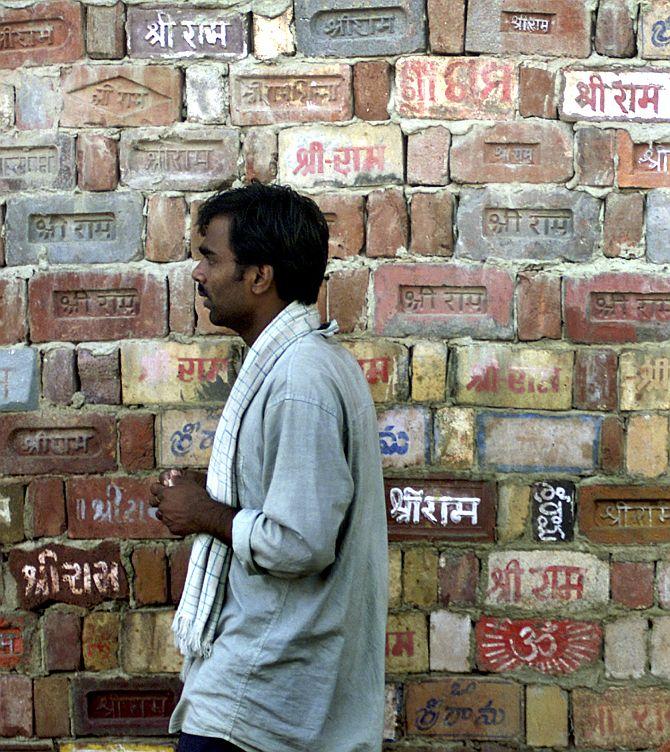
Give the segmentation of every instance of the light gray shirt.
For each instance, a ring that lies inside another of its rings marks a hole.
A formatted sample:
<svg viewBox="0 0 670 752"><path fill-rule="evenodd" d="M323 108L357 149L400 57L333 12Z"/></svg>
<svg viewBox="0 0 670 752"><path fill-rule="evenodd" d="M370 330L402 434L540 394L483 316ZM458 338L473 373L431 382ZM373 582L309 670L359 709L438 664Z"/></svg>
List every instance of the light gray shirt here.
<svg viewBox="0 0 670 752"><path fill-rule="evenodd" d="M335 340L313 333L298 340L283 353L250 404L240 427L236 463L240 510L233 520L233 556L224 605L210 659L195 661L188 671L182 696L171 720L170 730L221 738L252 752L380 752L383 729L385 629L387 605L387 538L384 496L376 417L368 386L355 359Z"/></svg>

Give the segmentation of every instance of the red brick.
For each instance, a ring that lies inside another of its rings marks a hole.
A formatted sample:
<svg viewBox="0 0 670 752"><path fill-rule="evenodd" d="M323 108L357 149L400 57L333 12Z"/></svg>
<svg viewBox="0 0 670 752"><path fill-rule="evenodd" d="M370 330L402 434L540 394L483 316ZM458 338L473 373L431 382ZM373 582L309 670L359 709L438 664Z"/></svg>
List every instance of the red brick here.
<svg viewBox="0 0 670 752"><path fill-rule="evenodd" d="M312 197L324 215L329 227L329 258L345 258L359 254L363 247L365 240L365 197L358 195L332 193L316 195Z"/></svg>
<svg viewBox="0 0 670 752"><path fill-rule="evenodd" d="M244 176L246 182L257 180L264 183L272 182L276 178L278 153L277 134L270 129L258 127L246 130L242 147L242 153L244 161ZM202 202L192 202L191 207L195 203L199 204Z"/></svg>
<svg viewBox="0 0 670 752"><path fill-rule="evenodd" d="M129 472L135 472L143 470L151 470L155 466L154 453L154 416L150 413L129 413L120 418L118 424L120 464Z"/></svg>
<svg viewBox="0 0 670 752"><path fill-rule="evenodd" d="M82 647L82 628L80 615L75 612L50 609L45 613L43 624L44 648L47 671L75 671L80 668Z"/></svg>
<svg viewBox="0 0 670 752"><path fill-rule="evenodd" d="M135 574L134 587L135 601L138 606L160 604L167 602L167 564L164 547L160 545L154 546L143 546L134 550L132 556L132 563Z"/></svg>
<svg viewBox="0 0 670 752"><path fill-rule="evenodd" d="M440 605L447 606L454 604L470 604L475 603L477 595L477 587L479 576L479 561L476 555L470 551L462 554L446 555L440 557L438 572L438 597Z"/></svg>
<svg viewBox="0 0 670 752"><path fill-rule="evenodd" d="M395 256L398 250L407 247L408 241L408 221L407 208L403 191L397 187L372 191L369 195L367 202L366 253L368 257Z"/></svg>
<svg viewBox="0 0 670 752"><path fill-rule="evenodd" d="M40 642L36 633L37 627L37 618L35 614L27 613L18 613L14 611L7 613L0 613L0 634L4 635L0 646L0 669L16 669L22 672L35 670L36 659L39 660Z"/></svg>
<svg viewBox="0 0 670 752"><path fill-rule="evenodd" d="M85 397L87 402L93 404L119 404L121 400L119 352L117 348L110 353L97 353L85 348L78 348L77 353L77 362L80 385L80 390Z"/></svg>
<svg viewBox="0 0 670 752"><path fill-rule="evenodd" d="M120 613L105 611L96 611L86 615L84 620L83 637L83 649L84 665L87 670L100 671L118 668L118 650L120 627Z"/></svg>
<svg viewBox="0 0 670 752"><path fill-rule="evenodd" d="M578 409L615 411L618 405L617 382L617 371L618 363L617 354L611 350L580 349L576 351L574 381L574 407Z"/></svg>
<svg viewBox="0 0 670 752"><path fill-rule="evenodd" d="M452 196L447 190L428 193L412 193L410 207L411 215L411 239L410 250L414 253L428 255L451 256L453 251L453 201Z"/></svg>
<svg viewBox="0 0 670 752"><path fill-rule="evenodd" d="M391 66L384 60L361 61L354 65L354 115L364 120L374 121L379 120L385 120L389 117L387 109L391 91Z"/></svg>
<svg viewBox="0 0 670 752"><path fill-rule="evenodd" d="M11 344L24 341L27 335L26 303L27 299L25 281L21 278L10 278L0 279L0 345Z"/></svg>
<svg viewBox="0 0 670 752"><path fill-rule="evenodd" d="M591 127L586 127L577 130L575 134L575 145L577 157L576 166L576 172L580 185L600 187L612 186L614 179L614 130Z"/></svg>
<svg viewBox="0 0 670 752"><path fill-rule="evenodd" d="M83 271L79 272L55 272L33 276L29 282L29 315L32 341L43 342L52 340L71 341L110 340L133 337L160 337L167 333L167 298L165 278L150 272L121 271L117 272ZM119 301L127 305L119 311ZM125 297L118 297L123 289Z"/></svg>
<svg viewBox="0 0 670 752"><path fill-rule="evenodd" d="M408 136L407 155L407 182L416 185L446 185L449 181L449 153L451 141L451 133L444 126L432 126Z"/></svg>
<svg viewBox="0 0 670 752"><path fill-rule="evenodd" d="M30 678L23 676L11 674L0 675L0 707L2 711L0 715L0 737L25 736L31 737L33 733L33 706L32 683Z"/></svg>
<svg viewBox="0 0 670 752"><path fill-rule="evenodd" d="M550 119L557 119L557 102L555 92L555 73L546 69L527 66L522 66L520 70L519 87L519 112L522 117L538 117Z"/></svg>
<svg viewBox="0 0 670 752"><path fill-rule="evenodd" d="M519 276L517 299L518 311L518 333L519 339L524 341L537 340L544 338L557 339L561 338L561 281L560 277L544 273L522 272Z"/></svg>
<svg viewBox="0 0 670 752"><path fill-rule="evenodd" d="M89 57L95 59L114 59L123 58L125 54L125 35L124 31L125 7L124 2L118 2L112 6L99 6L91 5L87 6L86 41L87 52Z"/></svg>
<svg viewBox="0 0 670 752"><path fill-rule="evenodd" d="M620 130L616 131L616 147L618 160L617 173L617 181L620 187L659 188L670 188L670 175L665 169L652 169L648 161L640 161L651 147L651 156L654 157L654 147L667 147L667 139L635 142L627 131Z"/></svg>
<svg viewBox="0 0 670 752"><path fill-rule="evenodd" d="M77 149L76 153L78 178L78 185L81 190L88 191L112 191L117 187L119 177L118 154L118 144L116 140L99 134L80 133L77 138Z"/></svg>
<svg viewBox="0 0 670 752"><path fill-rule="evenodd" d="M627 258L642 254L641 246L644 222L644 199L641 193L616 193L612 192L606 196L603 249L605 257L622 257Z"/></svg>
<svg viewBox="0 0 670 752"><path fill-rule="evenodd" d="M147 260L157 262L180 261L186 257L185 244L186 204L183 197L154 194L149 197L147 207L147 230L145 255Z"/></svg>
<svg viewBox="0 0 670 752"><path fill-rule="evenodd" d="M49 2L42 2L26 8L16 9L4 8L0 10L0 25L30 30L34 33L47 27L44 21L49 20L48 27L52 28L50 40L44 45L40 39L35 45L33 36L30 37L33 45L14 44L0 51L0 68L16 68L24 64L35 65L44 65L76 61L83 56L84 48L83 25L83 8L80 3L67 0L56 0Z"/></svg>
<svg viewBox="0 0 670 752"><path fill-rule="evenodd" d="M173 66L141 65L124 64L118 65L88 65L82 64L61 72L61 84L64 102L60 125L70 127L80 127L84 125L115 126L168 125L181 120L182 94L182 75L180 70ZM123 95L128 92L141 95L131 98Z"/></svg>
<svg viewBox="0 0 670 752"><path fill-rule="evenodd" d="M70 735L69 691L69 678L62 676L55 675L35 679L34 690L35 734L39 737L65 737Z"/></svg>
<svg viewBox="0 0 670 752"><path fill-rule="evenodd" d="M196 295L196 289L192 274L193 265L189 263L184 265L171 266L168 271L168 281L170 308L169 313L169 326L170 332L188 335L193 334L196 323L196 315L199 324L202 316L210 327L207 310L202 304L203 299ZM202 333L199 328L197 333ZM217 332L222 331L218 327Z"/></svg>
<svg viewBox="0 0 670 752"><path fill-rule="evenodd" d="M612 600L616 603L631 609L642 609L652 607L654 600L654 563L648 562L612 561L611 566L611 590Z"/></svg>
<svg viewBox="0 0 670 752"><path fill-rule="evenodd" d="M35 537L54 537L62 534L66 530L65 507L65 501L63 483L60 478L43 478L32 480L28 486L27 495L27 506L33 510L33 532Z"/></svg>
<svg viewBox="0 0 670 752"><path fill-rule="evenodd" d="M369 270L365 269L335 271L330 275L327 282L328 314L329 318L337 320L342 333L348 333L366 328L367 316L367 293L369 277Z"/></svg>
<svg viewBox="0 0 670 752"><path fill-rule="evenodd" d="M191 543L181 542L171 549L169 556L170 572L170 596L172 604L178 604L181 596L186 578L191 548Z"/></svg>
<svg viewBox="0 0 670 752"><path fill-rule="evenodd" d="M44 352L42 366L42 386L44 398L50 402L56 404L69 405L78 387L75 366L75 350L71 348L59 347Z"/></svg>
<svg viewBox="0 0 670 752"><path fill-rule="evenodd" d="M620 472L623 465L624 441L624 432L623 427L619 419L614 416L608 416L603 421L601 431L601 468L605 474L616 474Z"/></svg>
<svg viewBox="0 0 670 752"><path fill-rule="evenodd" d="M601 56L626 58L635 56L635 35L633 27L633 20L626 0L601 0L598 9L595 38L595 49Z"/></svg>
<svg viewBox="0 0 670 752"><path fill-rule="evenodd" d="M458 54L463 52L465 31L465 0L428 0L427 5L430 50L434 54Z"/></svg>

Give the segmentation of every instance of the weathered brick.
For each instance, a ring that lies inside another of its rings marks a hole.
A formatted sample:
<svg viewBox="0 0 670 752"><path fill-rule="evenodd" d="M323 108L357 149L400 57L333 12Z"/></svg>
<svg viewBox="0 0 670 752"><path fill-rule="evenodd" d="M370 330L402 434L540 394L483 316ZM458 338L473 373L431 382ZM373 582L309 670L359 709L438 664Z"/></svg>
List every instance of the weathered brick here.
<svg viewBox="0 0 670 752"><path fill-rule="evenodd" d="M517 299L517 328L519 340L528 341L543 339L561 339L561 278L557 275L541 272L520 272L518 276Z"/></svg>
<svg viewBox="0 0 670 752"><path fill-rule="evenodd" d="M36 668L39 661L40 645L39 634L37 630L37 616L30 613L19 613L13 611L8 613L0 613L0 634L2 638L0 645L0 668L4 670L16 669L21 672L33 672Z"/></svg>
<svg viewBox="0 0 670 752"><path fill-rule="evenodd" d="M566 613L590 609L609 602L609 564L591 554L572 551L549 551L545 549L533 551L507 551L490 553L488 559L488 577L486 603L492 605L502 605L509 604L525 610L554 608Z"/></svg>
<svg viewBox="0 0 670 752"><path fill-rule="evenodd" d="M69 679L64 676L55 675L36 678L34 682L34 697L35 735L39 737L61 737L70 735L69 696Z"/></svg>
<svg viewBox="0 0 670 752"><path fill-rule="evenodd" d="M229 108L228 86L219 66L210 64L193 64L186 67L185 80L187 121L205 124L225 123Z"/></svg>
<svg viewBox="0 0 670 752"><path fill-rule="evenodd" d="M354 75L353 79L355 116L365 120L386 120L388 116L387 108L391 92L391 67L387 61L383 60L357 62L354 66Z"/></svg>
<svg viewBox="0 0 670 752"><path fill-rule="evenodd" d="M103 6L95 5L87 6L86 27L86 45L88 56L94 59L116 59L123 58L125 53L125 36L124 32L125 6L123 2L118 2L111 6Z"/></svg>
<svg viewBox="0 0 670 752"><path fill-rule="evenodd" d="M430 410L424 407L404 406L378 413L379 440L383 467L400 468L428 464L430 460L430 450L431 418Z"/></svg>
<svg viewBox="0 0 670 752"><path fill-rule="evenodd" d="M605 671L608 678L621 679L639 679L645 674L646 658L646 646L648 635L648 624L647 619L636 615L618 619L605 625L605 647L604 651Z"/></svg>
<svg viewBox="0 0 670 752"><path fill-rule="evenodd" d="M15 119L15 89L11 84L0 83L0 127L5 128L10 128L14 125Z"/></svg>
<svg viewBox="0 0 670 752"><path fill-rule="evenodd" d="M191 276L193 267L192 263L186 262L182 264L172 265L168 268L169 310L169 328L170 332L186 335L192 335L195 329L196 313L198 317L198 333L209 333L212 326L209 322L208 310L202 305L203 298L198 296L196 303L195 283ZM203 321L208 325L204 327L199 326ZM225 333L218 328L217 332Z"/></svg>
<svg viewBox="0 0 670 752"><path fill-rule="evenodd" d="M615 132L611 130L605 130L593 127L586 127L577 130L575 134L576 150L576 174L580 184L599 187L612 186L614 179L614 154Z"/></svg>
<svg viewBox="0 0 670 752"><path fill-rule="evenodd" d="M395 674L424 672L428 670L428 644L426 618L423 613L414 611L388 615L386 634L386 667L387 673Z"/></svg>
<svg viewBox="0 0 670 752"><path fill-rule="evenodd" d="M121 400L121 393L119 351L115 348L111 352L101 351L95 351L85 348L77 348L77 364L80 383L80 392L85 396L87 403L98 404L119 404Z"/></svg>
<svg viewBox="0 0 670 752"><path fill-rule="evenodd" d="M458 553L452 552L440 554L438 570L438 601L442 606L474 604L477 596L477 586L479 578L479 560L473 552Z"/></svg>
<svg viewBox="0 0 670 752"><path fill-rule="evenodd" d="M425 608L432 606L436 602L437 590L437 566L438 560L437 553L433 548L410 548L404 552L404 557L402 574L403 596L404 603Z"/></svg>
<svg viewBox="0 0 670 752"><path fill-rule="evenodd" d="M538 747L567 747L569 734L568 721L568 694L558 686L532 685L526 688L526 742L529 746Z"/></svg>
<svg viewBox="0 0 670 752"><path fill-rule="evenodd" d="M289 56L295 54L295 44L292 31L293 16L293 5L291 4L284 12L274 17L267 17L254 12L252 22L254 56L260 60L269 60L284 55Z"/></svg>
<svg viewBox="0 0 670 752"><path fill-rule="evenodd" d="M272 182L277 176L278 146L277 133L267 128L249 128L244 135L244 141L242 147L242 154L244 162L244 178L247 183L255 179L261 182Z"/></svg>
<svg viewBox="0 0 670 752"><path fill-rule="evenodd" d="M508 542L522 537L526 531L528 520L530 516L530 487L522 483L508 482L503 482L498 484L498 504L497 535L500 542Z"/></svg>
<svg viewBox="0 0 670 752"><path fill-rule="evenodd" d="M425 255L452 256L454 242L453 221L453 201L451 193L447 190L434 192L417 192L412 194L410 207L411 215L411 239L410 248L411 252Z"/></svg>
<svg viewBox="0 0 670 752"><path fill-rule="evenodd" d="M329 275L327 283L328 315L329 319L336 319L343 334L367 329L367 295L369 280L369 269L362 268L336 271Z"/></svg>
<svg viewBox="0 0 670 752"><path fill-rule="evenodd" d="M132 556L132 563L135 574L134 581L134 594L137 605L152 605L165 603L167 599L167 563L164 546L160 545L144 546L134 549Z"/></svg>
<svg viewBox="0 0 670 752"><path fill-rule="evenodd" d="M351 119L353 110L352 95L352 67L344 64L294 63L283 63L279 65L256 65L231 68L230 81L230 106L232 122L237 125L267 125L285 122L332 122ZM387 119L385 115L376 119Z"/></svg>
<svg viewBox="0 0 670 752"><path fill-rule="evenodd" d="M64 106L61 121L61 126L78 127L85 125L118 126L168 125L180 119L182 99L182 79L180 69L170 66L120 64L116 65L88 65L82 64L61 72L61 84L64 100Z"/></svg>
<svg viewBox="0 0 670 752"><path fill-rule="evenodd" d="M626 0L604 0L599 4L597 17L595 39L595 49L601 55L612 57L631 57L635 55L635 36L633 26L633 19Z"/></svg>
<svg viewBox="0 0 670 752"><path fill-rule="evenodd" d="M0 412L36 410L39 394L39 358L36 349L24 347L20 348L0 348Z"/></svg>
<svg viewBox="0 0 670 752"><path fill-rule="evenodd" d="M118 424L119 446L119 456L120 464L129 472L134 472L151 469L155 466L154 457L154 416L150 413L129 413L120 418Z"/></svg>
<svg viewBox="0 0 670 752"><path fill-rule="evenodd" d="M387 684L385 688L384 720L383 733L383 737L385 741L393 741L397 738L401 712L400 708L401 704L402 689L400 684Z"/></svg>
<svg viewBox="0 0 670 752"><path fill-rule="evenodd" d="M670 11L670 4L665 0L656 0L641 7L638 24L638 49L642 58L659 59L667 59L670 55L670 50L667 43L668 32L667 18Z"/></svg>
<svg viewBox="0 0 670 752"><path fill-rule="evenodd" d="M26 736L30 737L33 733L33 701L32 682L29 677L13 674L1 674L0 679L0 706L2 710L0 717L0 737Z"/></svg>
<svg viewBox="0 0 670 752"><path fill-rule="evenodd" d="M447 368L447 348L442 342L417 342L412 349L412 378L411 397L412 401L443 401L445 396Z"/></svg>
<svg viewBox="0 0 670 752"><path fill-rule="evenodd" d="M17 484L0 485L0 544L9 544L19 542L25 538L23 522L24 514L24 489L23 485Z"/></svg>
<svg viewBox="0 0 670 752"><path fill-rule="evenodd" d="M56 404L69 405L78 387L75 363L76 350L72 347L56 347L43 353L42 372L42 389L44 398L50 402Z"/></svg>
<svg viewBox="0 0 670 752"><path fill-rule="evenodd" d="M151 272L119 271L104 272L88 271L67 272L34 275L29 282L29 317L32 341L37 342L56 340L72 341L111 340L135 337L165 336L167 327L167 299L165 279L162 274Z"/></svg>
<svg viewBox="0 0 670 752"><path fill-rule="evenodd" d="M650 645L650 653L651 673L656 676L666 679L670 678L670 617L655 617L652 622L651 638Z"/></svg>
<svg viewBox="0 0 670 752"><path fill-rule="evenodd" d="M62 98L59 88L59 82L56 77L40 75L22 71L20 79L17 83L14 105L16 127L20 130L51 130L57 126L62 106Z"/></svg>
<svg viewBox="0 0 670 752"><path fill-rule="evenodd" d="M605 217L603 231L603 252L606 257L636 258L642 256L644 252L641 246L644 222L644 199L641 193L618 193L612 192L606 197L605 208Z"/></svg>
<svg viewBox="0 0 670 752"><path fill-rule="evenodd" d="M663 190L657 189L648 192L646 202L646 257L649 262L660 264L666 264L670 262L670 254L667 249L664 239L664 230L670 217L670 193Z"/></svg>
<svg viewBox="0 0 670 752"><path fill-rule="evenodd" d="M433 462L439 466L451 469L469 469L474 461L475 428L474 413L471 409L460 407L441 407L435 412L434 431L434 442L435 448Z"/></svg>
<svg viewBox="0 0 670 752"><path fill-rule="evenodd" d="M172 633L172 622L174 618L174 611L133 611L126 614L123 626L121 652L123 669L130 674L138 674L172 672L177 673L181 669L182 657L175 645Z"/></svg>
<svg viewBox="0 0 670 752"><path fill-rule="evenodd" d="M455 249L455 256L483 260L493 257L509 259L566 259L570 261L588 261L593 255L600 236L599 219L601 202L587 193L570 191L564 188L523 188L513 185L500 185L483 188L463 188L460 193L457 217L458 237Z"/></svg>
<svg viewBox="0 0 670 752"><path fill-rule="evenodd" d="M18 278L6 277L0 279L0 345L11 344L23 341L27 335L27 326L26 307L27 297L25 280Z"/></svg>
<svg viewBox="0 0 670 752"><path fill-rule="evenodd" d="M601 467L603 472L613 474L619 473L623 466L624 444L624 432L622 422L615 416L606 416L602 423L601 436Z"/></svg>
<svg viewBox="0 0 670 752"><path fill-rule="evenodd" d="M186 576L190 556L191 544L186 542L181 542L172 549L169 556L170 572L170 595L172 604L178 604L181 596Z"/></svg>
<svg viewBox="0 0 670 752"><path fill-rule="evenodd" d="M615 411L617 404L617 354L613 350L593 349L577 349L575 359L574 392L574 407L585 410L594 410Z"/></svg>
<svg viewBox="0 0 670 752"><path fill-rule="evenodd" d="M620 405L622 410L670 409L670 373L667 369L667 350L663 347L644 349L644 351L630 350L622 352L620 358Z"/></svg>
<svg viewBox="0 0 670 752"><path fill-rule="evenodd" d="M427 10L429 29L429 42L431 52L435 54L458 54L463 52L465 31L465 0L427 0Z"/></svg>
<svg viewBox="0 0 670 752"><path fill-rule="evenodd" d="M359 254L365 242L365 200L364 196L332 193L316 195L312 197L324 215L329 227L329 258L345 258Z"/></svg>
<svg viewBox="0 0 670 752"><path fill-rule="evenodd" d="M84 619L83 636L83 649L84 665L87 670L99 671L115 669L119 666L118 653L120 626L120 616L117 612L103 611L96 611L86 615Z"/></svg>
<svg viewBox="0 0 670 752"><path fill-rule="evenodd" d="M7 191L57 189L68 190L74 188L76 182L75 141L72 135L63 133L55 134L44 132L27 132L0 136L0 156L2 160L0 168L0 190Z"/></svg>
<svg viewBox="0 0 670 752"><path fill-rule="evenodd" d="M407 183L417 185L446 185L449 181L449 155L451 140L451 132L444 127L438 125L426 128L409 135L407 142Z"/></svg>
<svg viewBox="0 0 670 752"><path fill-rule="evenodd" d="M519 68L519 112L522 117L538 117L552 119L557 118L557 103L555 91L555 84L556 74L552 71L542 68L525 65Z"/></svg>
<svg viewBox="0 0 670 752"><path fill-rule="evenodd" d="M465 50L471 52L536 54L585 58L591 54L591 9L579 0L538 0L532 4L532 9L519 13L516 8L500 0L469 0L468 5Z"/></svg>
<svg viewBox="0 0 670 752"><path fill-rule="evenodd" d="M149 197L147 205L147 233L145 245L145 255L147 260L160 263L183 260L186 254L185 245L186 205L183 197L154 194Z"/></svg>
<svg viewBox="0 0 670 752"><path fill-rule="evenodd" d="M80 669L82 649L82 625L79 613L68 611L50 609L45 613L43 624L44 647L46 667L47 671L75 671Z"/></svg>
<svg viewBox="0 0 670 752"><path fill-rule="evenodd" d="M402 58L396 64L396 110L402 117L435 118L446 120L476 119L505 120L514 116L518 96L517 65L500 59L481 57L467 57L445 58L424 56Z"/></svg>
<svg viewBox="0 0 670 752"><path fill-rule="evenodd" d="M388 188L373 191L369 194L367 202L366 253L367 257L396 256L399 251L407 247L409 226L407 211L403 190L398 188Z"/></svg>
<svg viewBox="0 0 670 752"><path fill-rule="evenodd" d="M650 478L656 477L666 472L668 465L668 416L654 415L633 415L628 420L626 439L626 468L628 473Z"/></svg>
<svg viewBox="0 0 670 752"><path fill-rule="evenodd" d="M388 555L389 608L400 608L402 601L402 551L398 548L389 548Z"/></svg>
<svg viewBox="0 0 670 752"><path fill-rule="evenodd" d="M660 607L666 609L670 608L670 561L663 560L657 563L657 581L656 585L658 596L658 603Z"/></svg>
<svg viewBox="0 0 670 752"><path fill-rule="evenodd" d="M220 406L206 409L168 410L160 414L158 425L158 466L165 467L208 466L213 439L221 414L221 410Z"/></svg>
<svg viewBox="0 0 670 752"><path fill-rule="evenodd" d="M630 134L624 130L617 130L616 151L618 161L617 170L617 181L620 187L666 188L670 186L670 179L667 169L667 159L668 139L655 140L651 138L641 142L634 142Z"/></svg>
<svg viewBox="0 0 670 752"><path fill-rule="evenodd" d="M402 183L404 178L404 166L402 134L398 125L389 123L381 125L357 122L341 127L330 125L312 125L284 128L279 133L279 178L281 183L288 183L300 188L307 188L331 185L341 187L364 185L385 185L391 183Z"/></svg>
<svg viewBox="0 0 670 752"><path fill-rule="evenodd" d="M470 662L469 658L470 650L471 623L469 615L452 613L443 609L430 613L430 671L442 671L465 672L470 671Z"/></svg>
<svg viewBox="0 0 670 752"><path fill-rule="evenodd" d="M631 609L642 609L652 607L654 599L654 566L652 562L613 561L611 565L611 582L612 600L616 603Z"/></svg>
<svg viewBox="0 0 670 752"><path fill-rule="evenodd" d="M83 132L77 136L77 159L78 185L81 190L88 191L115 191L119 178L118 155L118 142L114 139L100 134Z"/></svg>
<svg viewBox="0 0 670 752"><path fill-rule="evenodd" d="M65 503L63 481L59 478L39 478L31 480L28 486L26 500L28 509L32 509L32 515L33 533L36 538L43 537L59 536L66 530Z"/></svg>
<svg viewBox="0 0 670 752"><path fill-rule="evenodd" d="M362 340L341 341L345 348L350 351L357 360L366 378L375 402L404 401L408 398L409 384L409 361L407 348L403 345L378 339Z"/></svg>
<svg viewBox="0 0 670 752"><path fill-rule="evenodd" d="M375 333L393 336L413 335L443 337L471 336L476 339L490 338L510 339L513 331L513 279L508 271L494 268L478 268L452 263L438 265L422 264L404 265L400 264L379 266L374 275L375 313Z"/></svg>

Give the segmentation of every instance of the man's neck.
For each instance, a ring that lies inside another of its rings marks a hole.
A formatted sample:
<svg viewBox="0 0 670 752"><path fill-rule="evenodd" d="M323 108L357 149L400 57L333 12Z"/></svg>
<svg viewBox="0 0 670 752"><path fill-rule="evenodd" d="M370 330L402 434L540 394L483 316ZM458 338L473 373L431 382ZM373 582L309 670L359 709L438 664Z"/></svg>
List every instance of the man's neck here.
<svg viewBox="0 0 670 752"><path fill-rule="evenodd" d="M288 304L284 301L278 299L262 309L257 311L253 320L245 330L237 332L242 338L247 346L250 348L262 332L280 312L286 308Z"/></svg>

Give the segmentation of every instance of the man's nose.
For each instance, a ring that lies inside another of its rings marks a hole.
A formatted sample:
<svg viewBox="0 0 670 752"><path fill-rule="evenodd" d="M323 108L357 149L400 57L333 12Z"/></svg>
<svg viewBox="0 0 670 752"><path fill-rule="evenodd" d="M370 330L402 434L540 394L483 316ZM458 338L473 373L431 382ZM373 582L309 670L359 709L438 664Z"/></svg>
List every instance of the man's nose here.
<svg viewBox="0 0 670 752"><path fill-rule="evenodd" d="M205 278L203 274L201 269L202 261L200 261L193 270L191 275L193 279L197 282L203 283Z"/></svg>

